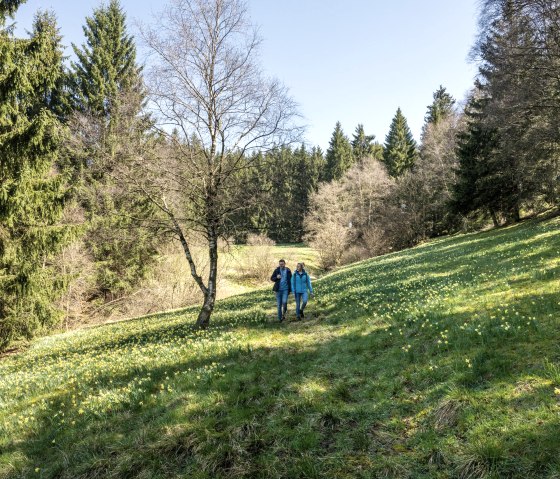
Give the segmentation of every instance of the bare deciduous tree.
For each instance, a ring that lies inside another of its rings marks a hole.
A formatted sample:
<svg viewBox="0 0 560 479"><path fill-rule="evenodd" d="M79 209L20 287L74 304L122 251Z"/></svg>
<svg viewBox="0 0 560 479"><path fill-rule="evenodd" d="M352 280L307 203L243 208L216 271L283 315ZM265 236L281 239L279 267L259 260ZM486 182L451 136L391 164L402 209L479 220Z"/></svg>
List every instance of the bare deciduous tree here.
<svg viewBox="0 0 560 479"><path fill-rule="evenodd" d="M250 24L245 3L240 0L172 0L154 26L141 26L141 34L150 52L150 64L147 74L150 102L158 122L159 133L165 138L165 147L154 154L137 159L136 169L141 168L143 173L134 177L129 169L128 179L160 209L174 235L180 240L193 277L205 297L197 322L198 327L207 328L215 304L218 260L218 238L228 238L231 215L246 206L247 183L242 172L251 165L249 152L267 149L277 144L287 144L299 139L302 130L295 126L296 106L289 96L286 88L277 81L265 78L257 62L260 39L255 28ZM201 275L191 252L189 237L191 231L202 234L207 242L209 257L209 272L206 281Z"/></svg>
<svg viewBox="0 0 560 479"><path fill-rule="evenodd" d="M386 226L396 220L392 211L388 211L387 207L396 182L389 176L386 168L380 161L373 158L364 158L360 163L353 166L340 180L321 185L318 192L311 199L311 208L306 221L308 238L318 251L321 265L324 269L331 269L344 260L344 255L350 246L364 246L368 250L366 255L383 253L388 248ZM353 260L356 255L352 253Z"/></svg>
<svg viewBox="0 0 560 479"><path fill-rule="evenodd" d="M325 270L331 269L338 265L349 242L348 225L349 220L348 215L343 209L341 203L345 199L349 200L343 196L343 187L340 180L321 184L318 191L311 198L311 206L305 222L308 242L317 250L320 267Z"/></svg>
<svg viewBox="0 0 560 479"><path fill-rule="evenodd" d="M423 142L419 159L414 168L399 178L395 192L395 197L398 205L402 205L401 222L408 227L400 229L399 236L404 241L404 245L409 246L428 238L452 232L459 228L458 217L451 212L449 207L456 178L455 172L458 166L457 157L457 136L463 127L463 118L458 112L451 112L444 116L439 122L430 124L425 127Z"/></svg>

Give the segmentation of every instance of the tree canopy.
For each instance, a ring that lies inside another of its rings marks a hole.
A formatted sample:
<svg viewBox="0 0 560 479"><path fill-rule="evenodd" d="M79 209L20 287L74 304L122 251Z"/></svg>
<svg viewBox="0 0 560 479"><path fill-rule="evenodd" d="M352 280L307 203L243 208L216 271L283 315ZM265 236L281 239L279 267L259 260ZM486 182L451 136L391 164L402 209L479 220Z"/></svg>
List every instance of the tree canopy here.
<svg viewBox="0 0 560 479"><path fill-rule="evenodd" d="M418 156L417 146L407 122L407 121L399 107L392 121L389 132L386 137L384 147L384 161L391 176L398 177L408 169L412 168Z"/></svg>

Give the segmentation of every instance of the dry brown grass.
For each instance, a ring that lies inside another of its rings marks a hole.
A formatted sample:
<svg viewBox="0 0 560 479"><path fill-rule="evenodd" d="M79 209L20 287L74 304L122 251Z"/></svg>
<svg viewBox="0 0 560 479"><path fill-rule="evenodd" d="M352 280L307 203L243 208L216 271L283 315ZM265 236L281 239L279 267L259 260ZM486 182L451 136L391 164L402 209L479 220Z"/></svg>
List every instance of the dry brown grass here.
<svg viewBox="0 0 560 479"><path fill-rule="evenodd" d="M69 273L75 272L67 293L62 299L60 306L66 314L63 329L73 329L145 315L157 312L178 309L202 303L202 294L192 278L188 264L180 245L171 244L164 247L149 276L133 292L108 302L88 301L88 296L91 292L95 272L92 261L77 244L65 253L65 267ZM294 269L297 262L302 261L306 263L311 274L316 276L318 272L315 266L316 253L310 248L295 245L277 246L265 236L250 236L247 246L231 245L224 242L220 246L218 277L218 299L244 293L269 284L270 275L281 256L285 258L289 267ZM201 275L206 278L208 271L208 254L204 246L193 246L192 253Z"/></svg>
<svg viewBox="0 0 560 479"><path fill-rule="evenodd" d="M247 238L247 247L241 256L239 264L239 270L241 278L250 282L257 283L262 283L267 281L271 273L271 265L274 265L276 259L274 250L275 242L264 235L256 235L252 234Z"/></svg>

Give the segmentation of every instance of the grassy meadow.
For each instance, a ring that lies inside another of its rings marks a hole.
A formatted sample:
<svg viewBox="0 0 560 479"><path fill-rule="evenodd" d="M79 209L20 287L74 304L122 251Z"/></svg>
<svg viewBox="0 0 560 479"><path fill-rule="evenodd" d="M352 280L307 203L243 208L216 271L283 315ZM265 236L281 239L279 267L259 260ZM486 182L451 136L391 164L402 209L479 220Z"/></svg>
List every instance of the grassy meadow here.
<svg viewBox="0 0 560 479"><path fill-rule="evenodd" d="M94 324L101 324L154 313L163 310L168 311L202 303L203 298L198 286L192 278L189 265L180 247L175 245L164 250L159 256L148 276L134 291L115 301L93 307L94 314L86 316L82 313L70 321L69 329L75 329ZM316 251L310 247L302 244L276 245L237 245L223 246L219 254L218 267L219 276L218 291L218 300L232 296L249 292L258 287L270 284L270 276L279 259L284 258L290 268L295 269L297 262L304 261L313 278L323 274L318 264ZM191 249L203 278L207 276L208 266L208 253L206 248L196 246Z"/></svg>
<svg viewBox="0 0 560 479"><path fill-rule="evenodd" d="M310 303L305 322L275 323L274 300L269 286L220 301L209 331L193 330L196 307L39 339L25 351L0 359L0 478L411 478L560 478L560 217L482 233L443 238L411 249L348 266L315 282L316 298Z"/></svg>

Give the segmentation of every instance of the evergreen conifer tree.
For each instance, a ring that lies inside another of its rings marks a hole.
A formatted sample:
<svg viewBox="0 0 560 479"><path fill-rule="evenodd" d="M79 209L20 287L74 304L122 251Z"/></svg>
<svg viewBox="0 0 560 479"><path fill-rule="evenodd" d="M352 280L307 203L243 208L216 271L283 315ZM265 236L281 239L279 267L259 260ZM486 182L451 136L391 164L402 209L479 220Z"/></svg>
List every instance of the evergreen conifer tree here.
<svg viewBox="0 0 560 479"><path fill-rule="evenodd" d="M77 150L69 152L75 175L79 178L81 187L78 194L85 211L89 228L84 241L96 261L98 290L108 299L127 291L144 276L155 254L156 240L151 233L140 228L150 217L154 210L146 200L125 190L114 178L113 172L145 142L151 122L143 113L145 95L140 67L136 63L136 48L133 37L127 33L126 18L118 0L112 0L107 4L95 9L92 16L87 18L83 29L86 41L81 48L73 45L77 60L72 65L71 96L74 107L90 124L89 128L96 136L95 140L80 141L88 135L77 130L78 146Z"/></svg>
<svg viewBox="0 0 560 479"><path fill-rule="evenodd" d="M318 187L319 171L323 160L321 150L315 148L308 152L303 144L302 146L293 152L293 159L295 176L292 180L290 215L292 224L292 233L289 241L299 242L303 240L304 232L304 220L309 211L310 203L310 198L313 192L316 192Z"/></svg>
<svg viewBox="0 0 560 479"><path fill-rule="evenodd" d="M452 205L456 212L466 215L477 213L491 217L495 226L499 225L501 216L508 221L519 221L519 185L513 178L515 174L511 165L515 165L515 160L504 153L500 132L494 127L488 124L485 110L490 99L484 95L484 86L477 83L478 89L470 100L465 110L467 121L466 131L459 135L457 182L454 189L454 196Z"/></svg>
<svg viewBox="0 0 560 479"><path fill-rule="evenodd" d="M340 122L337 122L327 150L325 167L323 173L322 181L330 182L341 178L344 174L353 164L353 160L352 147L349 140L343 132Z"/></svg>
<svg viewBox="0 0 560 479"><path fill-rule="evenodd" d="M413 166L418 156L417 145L408 126L407 121L399 107L391 123L390 130L385 139L384 152L384 161L391 176L398 177L405 171Z"/></svg>
<svg viewBox="0 0 560 479"><path fill-rule="evenodd" d="M4 28L7 17L13 15L17 10L20 5L27 0L2 0L0 3L0 28Z"/></svg>
<svg viewBox="0 0 560 479"><path fill-rule="evenodd" d="M49 104L62 73L62 50L54 16L48 13L37 14L30 39L15 39L11 29L4 29L7 14L13 14L19 2L2 2L0 13L0 158L0 348L5 347L11 340L23 337L30 338L38 328L53 324L58 318L58 313L52 305L64 282L53 274L51 261L71 235L70 229L60 223L66 192L63 177L53 169L63 134L63 128Z"/></svg>
<svg viewBox="0 0 560 479"><path fill-rule="evenodd" d="M293 194L297 174L293 150L288 146L282 146L271 151L267 156L268 163L271 167L269 180L271 184L269 200L269 219L267 231L271 238L277 241L293 242L293 215L287 213L287 211L291 211Z"/></svg>
<svg viewBox="0 0 560 479"><path fill-rule="evenodd" d="M367 157L370 157L378 159L382 159L382 150L381 145L375 141L375 135L366 135L363 125L359 124L356 128L351 144L355 161L360 161Z"/></svg>
<svg viewBox="0 0 560 479"><path fill-rule="evenodd" d="M325 163L325 156L322 149L318 146L316 146L311 149L311 160L313 175L314 180L313 181L315 191L318 189L319 182L324 175Z"/></svg>
<svg viewBox="0 0 560 479"><path fill-rule="evenodd" d="M427 112L425 118L425 124L436 124L454 111L455 103L455 99L447 92L446 87L440 86L433 95L433 100L432 104L428 106Z"/></svg>
<svg viewBox="0 0 560 479"><path fill-rule="evenodd" d="M467 215L475 213L491 217L496 227L500 224L500 218L509 221L519 221L519 183L515 181L515 159L510 157L504 149L500 131L488 122L486 109L492 100L486 93L485 86L477 81L477 88L469 101L465 110L467 121L467 128L459 137L457 182L454 191L454 198L452 206L460 213Z"/></svg>
<svg viewBox="0 0 560 479"><path fill-rule="evenodd" d="M243 233L247 231L262 233L279 242L301 242L305 229L304 220L309 209L309 200L312 193L317 191L320 176L324 166L324 157L320 148L316 147L309 150L303 145L296 149L286 146L277 148L264 153L255 153L247 162L254 166L246 170L246 190L250 197L243 202L249 206L240 211L233 220L241 234L238 239L243 241L244 237Z"/></svg>
<svg viewBox="0 0 560 479"><path fill-rule="evenodd" d="M543 103L553 106L548 111L558 111L558 99L545 99L540 95L550 88L543 76L532 73L547 70L536 42L540 35L533 28L542 20L524 15L520 2L508 1L502 2L488 2L495 4L497 17L490 21L478 47L481 62L478 75L479 89L484 93L485 103L482 109L483 123L491 130L495 131L498 142L486 159L486 174L479 179L480 186L484 188L489 203L509 222L519 221L521 210L524 204L532 208L537 204L543 186L558 167L557 155L550 154L552 136L545 140L541 134L548 129L547 124L550 118L541 117ZM558 116L551 122L557 132ZM558 144L558 136L553 134Z"/></svg>
<svg viewBox="0 0 560 479"><path fill-rule="evenodd" d="M119 0L111 0L107 6L101 6L94 10L92 17L86 18L86 25L82 28L87 42L80 48L73 44L73 48L78 61L72 63L73 75L73 83L72 90L74 102L77 109L102 117L113 122L118 118L119 104L119 94L141 88L141 69L136 63L136 48L133 37L126 32L126 16L120 5Z"/></svg>
<svg viewBox="0 0 560 479"><path fill-rule="evenodd" d="M491 143L490 141L492 136L484 127L481 121L480 105L481 101L473 96L470 99L465 109L466 129L458 135L458 159L459 163L457 171L457 178L454 188L452 207L456 212L465 215L481 209L482 205L478 197L477 182L483 162L484 152Z"/></svg>

